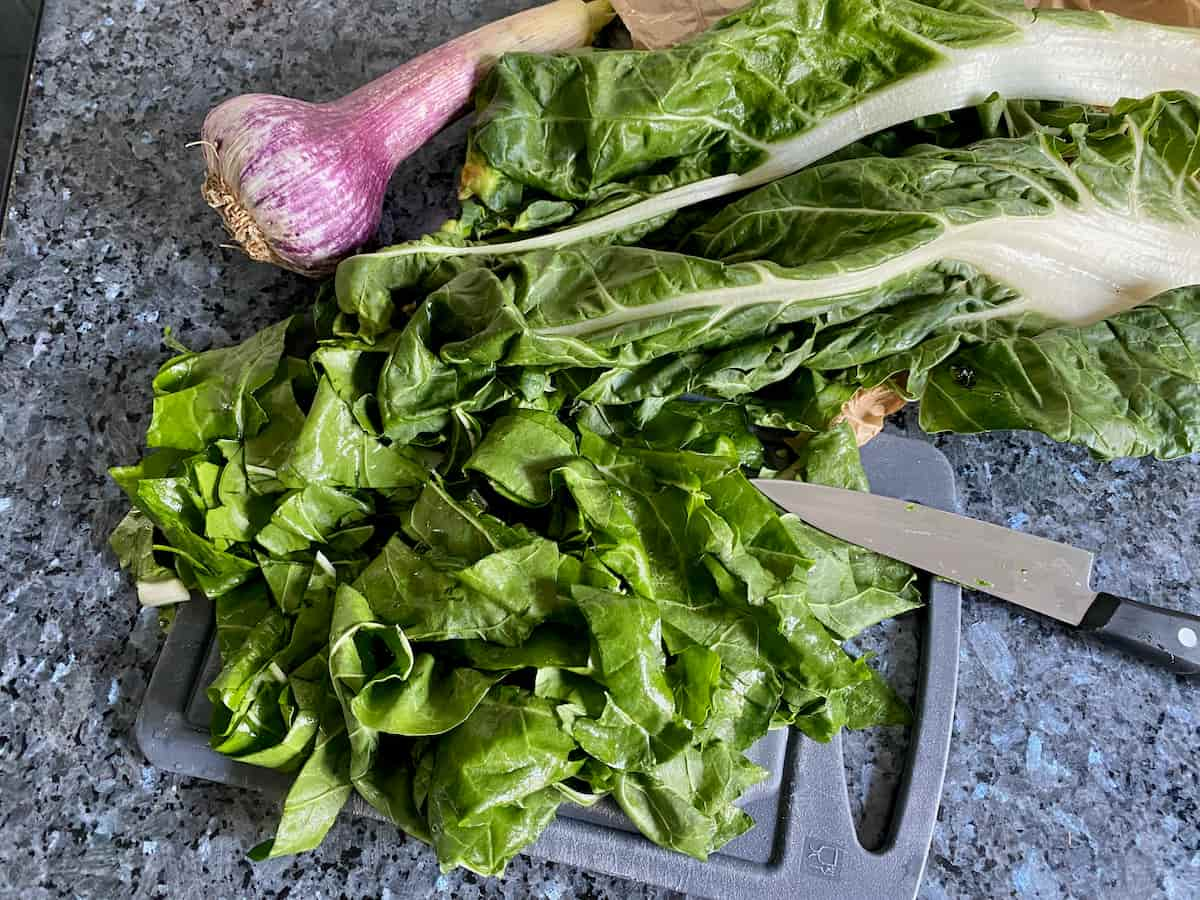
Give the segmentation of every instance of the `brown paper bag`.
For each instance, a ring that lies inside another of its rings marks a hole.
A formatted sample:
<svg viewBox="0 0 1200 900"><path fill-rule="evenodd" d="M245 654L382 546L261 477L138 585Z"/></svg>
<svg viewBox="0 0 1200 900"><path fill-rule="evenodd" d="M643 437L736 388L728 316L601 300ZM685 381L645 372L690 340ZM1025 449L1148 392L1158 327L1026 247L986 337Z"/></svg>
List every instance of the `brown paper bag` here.
<svg viewBox="0 0 1200 900"><path fill-rule="evenodd" d="M1168 25L1185 26L1200 26L1200 0L1039 0L1025 0L1026 7L1065 8L1108 11L1127 17Z"/></svg>

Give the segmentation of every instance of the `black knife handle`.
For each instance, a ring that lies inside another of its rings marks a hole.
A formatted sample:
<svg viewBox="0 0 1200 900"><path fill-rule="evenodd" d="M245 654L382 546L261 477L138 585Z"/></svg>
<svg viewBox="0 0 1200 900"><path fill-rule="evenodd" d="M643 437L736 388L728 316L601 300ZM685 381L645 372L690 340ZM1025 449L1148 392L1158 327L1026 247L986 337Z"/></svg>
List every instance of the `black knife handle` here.
<svg viewBox="0 0 1200 900"><path fill-rule="evenodd" d="M1132 654L1182 674L1200 674L1200 616L1155 606L1099 592L1079 627Z"/></svg>

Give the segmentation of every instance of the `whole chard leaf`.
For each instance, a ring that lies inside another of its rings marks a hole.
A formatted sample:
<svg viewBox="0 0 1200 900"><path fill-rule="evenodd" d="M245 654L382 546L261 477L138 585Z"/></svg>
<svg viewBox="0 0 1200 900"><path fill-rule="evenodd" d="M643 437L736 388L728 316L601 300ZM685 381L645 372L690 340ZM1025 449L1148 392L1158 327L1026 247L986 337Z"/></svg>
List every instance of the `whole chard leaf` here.
<svg viewBox="0 0 1200 900"><path fill-rule="evenodd" d="M481 225L525 230L573 219L591 225L574 229L586 235L626 229L699 199L741 191L793 172L867 135L922 116L983 102L992 93L1107 105L1125 96L1195 87L1196 72L1172 68L1168 60L1184 60L1195 50L1195 36L1093 14L1041 10L1031 14L1015 3L949 4L935 0L886 6L866 0L761 0L681 46L652 52L616 51L570 56L507 55L478 94L478 121L470 136L461 190L494 215L474 216ZM1122 59L1132 80L1105 78L1097 59ZM1069 49L1075 40L1089 40L1091 58L1085 62ZM583 96L587 116L571 113ZM1037 73L1021 69L1036 59Z"/></svg>
<svg viewBox="0 0 1200 900"><path fill-rule="evenodd" d="M480 93L478 122L471 134L461 188L489 209L513 215L540 198L543 212L528 224L536 227L571 216L582 203L613 210L632 201L710 177L771 167L758 184L791 172L784 161L807 145L814 148L793 163L797 169L824 156L820 133L869 97L892 95L891 108L853 139L919 115L968 104L944 101L928 110L898 108L911 91L887 91L903 78L923 75L948 61L941 51L969 44L1011 43L1021 26L985 7L948 16L934 5L909 4L900 12L865 2L840 3L834 11L827 2L777 0L757 3L681 47L654 52L622 51L591 54L582 59L511 55L498 66ZM582 95L589 117L568 116L563 104Z"/></svg>
<svg viewBox="0 0 1200 900"><path fill-rule="evenodd" d="M444 369L458 372L455 395L427 409L432 422L450 415L463 391L483 397L514 371L595 371L578 383L578 399L601 406L638 405L646 412L688 393L751 401L776 385L797 384L840 382L849 390L824 406L830 414L858 387L873 387L907 372L906 395L919 400L932 373L945 374L962 348L1097 322L1145 303L1182 284L1200 283L1200 252L1196 238L1200 193L1193 180L1200 112L1196 97L1175 93L1119 103L1107 116L1090 116L1067 127L1060 138L1045 127L956 149L926 147L902 156L867 155L835 160L780 180L727 205L683 239L679 251L589 243L497 257L430 294L421 327L405 331ZM384 419L385 431L405 434L415 414L410 401L425 396L426 370L411 363L416 343L394 352L380 379L380 397L386 412L390 391L405 399L402 420ZM1160 455L1177 453L1178 437L1152 429L1138 445Z"/></svg>
<svg viewBox="0 0 1200 900"><path fill-rule="evenodd" d="M886 128L985 103L995 93L1109 107L1123 97L1171 90L1200 91L1200 73L1193 64L1200 41L1190 30L1164 28L1097 13L1026 9L1014 0L991 0L970 4L933 0L881 5L877 0L761 0L680 47L654 51L614 51L572 55L506 54L477 93L478 117L462 172L461 193L470 199L456 228L461 233L519 232L571 223L557 231L499 245L465 245L453 231L351 259L337 278L340 307L377 330L377 322L392 309L391 288L439 282L435 273L468 269L482 256L560 247L600 236L635 242L690 205L739 193L788 175Z"/></svg>

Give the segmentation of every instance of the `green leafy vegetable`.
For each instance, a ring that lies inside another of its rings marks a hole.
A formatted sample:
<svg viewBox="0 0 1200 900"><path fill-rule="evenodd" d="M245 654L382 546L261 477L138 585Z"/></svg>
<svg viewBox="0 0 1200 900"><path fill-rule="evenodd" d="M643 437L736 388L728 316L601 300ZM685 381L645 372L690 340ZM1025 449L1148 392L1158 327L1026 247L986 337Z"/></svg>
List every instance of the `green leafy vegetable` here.
<svg viewBox="0 0 1200 900"><path fill-rule="evenodd" d="M575 599L588 622L599 663L599 677L616 701L654 734L665 727L674 715L674 699L666 680L660 623L654 603L647 598L613 593L581 585L574 589Z"/></svg>
<svg viewBox="0 0 1200 900"><path fill-rule="evenodd" d="M449 731L464 721L483 698L500 675L487 675L470 668L456 668L449 671L435 671L435 658L430 654L424 653L417 656L410 672L400 678L377 677L363 687L351 704L351 714L365 725L387 733L415 736L440 734Z"/></svg>
<svg viewBox="0 0 1200 900"><path fill-rule="evenodd" d="M328 378L322 378L315 399L282 470L284 480L294 485L321 484L357 488L391 489L419 485L425 480L426 470L424 465L401 447L386 444L364 430L349 406L337 393Z"/></svg>
<svg viewBox="0 0 1200 900"><path fill-rule="evenodd" d="M461 864L484 875L500 874L514 853L531 843L551 821L563 796L552 787L577 773L582 764L569 758L576 744L561 728L552 703L516 688L500 687L457 729L442 740L434 767L428 804L433 843L444 870Z"/></svg>
<svg viewBox="0 0 1200 900"><path fill-rule="evenodd" d="M1195 288L1184 288L1162 296L1154 302L1085 327L1062 327L1031 336L1014 336L964 349L933 371L922 398L921 425L929 431L977 432L986 430L1027 429L1041 431L1057 440L1080 443L1105 458L1153 454L1167 459L1193 453L1200 444L1200 297Z"/></svg>
<svg viewBox="0 0 1200 900"><path fill-rule="evenodd" d="M721 659L719 655L706 647L691 644L677 655L672 667L667 674L675 696L678 710L685 720L696 725L702 725L708 716L712 706L713 694L720 683Z"/></svg>
<svg viewBox="0 0 1200 900"><path fill-rule="evenodd" d="M557 590L559 553L554 542L539 538L527 544L491 553L465 568L449 568L428 555L420 555L394 536L360 577L358 585L384 620L400 624L413 641L475 638L513 646L522 642L531 631L561 606Z"/></svg>
<svg viewBox="0 0 1200 900"><path fill-rule="evenodd" d="M649 773L618 775L614 795L621 808L640 829L655 842L703 860L718 847L752 827L753 823L748 815L733 805L733 801L748 787L766 776L766 772L718 741L702 749L692 748Z"/></svg>
<svg viewBox="0 0 1200 900"><path fill-rule="evenodd" d="M315 746L288 793L281 818L274 837L253 848L249 854L252 859L259 860L297 853L314 848L319 845L352 793L350 774L350 749L345 723L335 702L326 704Z"/></svg>
<svg viewBox="0 0 1200 900"><path fill-rule="evenodd" d="M296 852L317 844L353 791L405 831L434 845L442 863L494 874L541 832L563 801L590 803L612 792L652 840L702 857L751 825L731 803L759 774L741 754L776 721L795 721L823 739L843 724L897 720L890 693L855 693L873 674L842 651L825 623L852 621L858 626L913 605L908 578L827 538L796 538L793 523L750 487L741 466L763 460L763 446L735 406L670 403L638 412L574 401L567 410L504 404L474 413L474 447L441 476L415 466L427 449L369 433L326 373L315 391L290 393L305 420L271 477L252 478L248 439L218 438L197 455L156 456L118 475L136 497L172 497L164 530L210 568L232 559L241 581L215 592L223 669L211 687L213 747L244 762L298 772L274 841L254 849L256 859ZM840 438L817 436L803 452L809 469L860 479L856 452ZM137 523L135 547L145 549L153 528L148 517ZM206 522L219 509L230 509L218 538ZM294 384L290 363L280 361L277 384ZM814 580L811 595L803 574L823 567L833 573ZM368 458L405 461L398 469L363 464ZM816 614L833 597L841 618ZM291 423L292 405L266 405ZM455 427L447 424L441 447L450 447ZM363 476L403 471L403 479ZM328 362L332 342L315 350Z"/></svg>
<svg viewBox="0 0 1200 900"><path fill-rule="evenodd" d="M154 380L154 414L147 432L147 445L151 447L170 447L185 450L202 450L214 439L254 436L266 423L266 413L253 394L270 382L284 353L284 342L292 320L288 319L266 329L236 347L179 355L164 366Z"/></svg>
<svg viewBox="0 0 1200 900"><path fill-rule="evenodd" d="M530 409L518 409L512 414L498 421L489 431L463 468L486 475L496 489L517 502L529 505L545 505L552 497L551 472L575 455L574 435L552 413Z"/></svg>

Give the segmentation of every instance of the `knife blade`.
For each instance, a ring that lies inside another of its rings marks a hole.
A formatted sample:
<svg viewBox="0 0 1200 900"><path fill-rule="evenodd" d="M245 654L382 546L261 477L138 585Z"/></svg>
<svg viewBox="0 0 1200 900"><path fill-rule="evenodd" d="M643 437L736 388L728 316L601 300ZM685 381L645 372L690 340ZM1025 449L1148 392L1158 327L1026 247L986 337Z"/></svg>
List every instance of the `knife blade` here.
<svg viewBox="0 0 1200 900"><path fill-rule="evenodd" d="M754 478L754 485L775 503L822 531L924 570L1085 630L1140 656L1184 674L1200 674L1200 617L1111 595L1089 587L1094 555L1083 549L904 500L802 482Z"/></svg>

